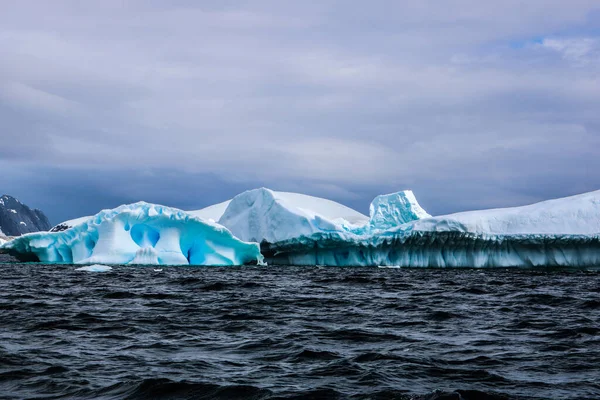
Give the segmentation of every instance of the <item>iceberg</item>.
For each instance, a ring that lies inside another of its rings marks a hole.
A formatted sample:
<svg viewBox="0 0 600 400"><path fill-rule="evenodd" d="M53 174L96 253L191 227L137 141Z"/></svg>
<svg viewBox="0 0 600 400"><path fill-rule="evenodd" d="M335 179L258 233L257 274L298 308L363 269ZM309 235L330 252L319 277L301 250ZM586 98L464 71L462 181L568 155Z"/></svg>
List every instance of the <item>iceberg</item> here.
<svg viewBox="0 0 600 400"><path fill-rule="evenodd" d="M444 216L430 218L418 221L411 228L416 231L429 232L469 232L474 234L487 235L594 235L600 234L600 190L558 199L544 201L527 206L463 212Z"/></svg>
<svg viewBox="0 0 600 400"><path fill-rule="evenodd" d="M442 267L530 267L535 266L584 267L600 265L600 191L546 201L527 206L466 212L414 220L400 225L389 224L389 228L372 230L361 234L325 232L264 245L262 250L269 263L304 265ZM384 228L394 217L389 213L377 226Z"/></svg>
<svg viewBox="0 0 600 400"><path fill-rule="evenodd" d="M187 212L172 208L142 202L103 211L92 217L84 217L59 224L52 232L28 234L0 245L0 252L7 252L22 259L56 263L107 264L216 265L234 265L262 263L290 265L366 266L397 267L525 267L538 266L583 267L600 265L600 191L518 207L464 212L432 217L419 204L411 190L377 196L371 203L368 216L331 200L296 193L280 192L261 188L244 192L227 201L199 210Z"/></svg>
<svg viewBox="0 0 600 400"><path fill-rule="evenodd" d="M76 269L76 271L93 272L108 272L112 270L112 267L104 265L98 264L93 264L95 265L91 265L82 267Z"/></svg>
<svg viewBox="0 0 600 400"><path fill-rule="evenodd" d="M188 213L196 217L213 222L217 222L221 217L227 208L231 200L229 200L205 208L200 210L188 211Z"/></svg>
<svg viewBox="0 0 600 400"><path fill-rule="evenodd" d="M272 243L305 238L322 233L357 235L384 230L404 223L422 218L430 217L418 203L412 191L408 190L376 197L370 205L370 217L336 202L322 198L296 193L274 191L266 188L259 188L242 193L227 201L190 213L199 217L215 221L229 229L235 236L245 241Z"/></svg>
<svg viewBox="0 0 600 400"><path fill-rule="evenodd" d="M415 196L411 190L407 190L399 192L385 195L377 196L370 205L370 226L371 230L385 230L408 222L431 217L418 203Z"/></svg>
<svg viewBox="0 0 600 400"><path fill-rule="evenodd" d="M263 258L258 244L244 242L236 238L223 226L196 217L178 209L142 202L102 211L93 217L83 217L75 226L59 232L38 232L24 235L2 245L0 251L6 252L22 260L48 263L103 264L192 265L210 265L219 266L240 265L250 263L262 263Z"/></svg>
<svg viewBox="0 0 600 400"><path fill-rule="evenodd" d="M229 203L223 213L218 219L218 223L226 227L237 237L244 241L273 243L303 236L308 236L318 232L339 231L343 232L360 229L368 223L368 217L350 208L333 201L301 194L284 192L278 192L263 188L247 191L234 197Z"/></svg>

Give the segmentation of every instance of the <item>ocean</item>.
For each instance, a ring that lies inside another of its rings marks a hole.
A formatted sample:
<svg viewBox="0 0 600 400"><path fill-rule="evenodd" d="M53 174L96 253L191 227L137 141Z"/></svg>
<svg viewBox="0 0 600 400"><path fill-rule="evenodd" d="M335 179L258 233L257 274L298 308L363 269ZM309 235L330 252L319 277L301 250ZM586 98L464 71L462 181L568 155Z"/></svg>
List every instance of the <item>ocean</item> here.
<svg viewBox="0 0 600 400"><path fill-rule="evenodd" d="M149 267L115 266L108 272L81 272L72 266L9 263L0 264L0 398L5 399L150 399L270 399L275 398L350 399L600 399L600 270L339 268L305 267Z"/></svg>

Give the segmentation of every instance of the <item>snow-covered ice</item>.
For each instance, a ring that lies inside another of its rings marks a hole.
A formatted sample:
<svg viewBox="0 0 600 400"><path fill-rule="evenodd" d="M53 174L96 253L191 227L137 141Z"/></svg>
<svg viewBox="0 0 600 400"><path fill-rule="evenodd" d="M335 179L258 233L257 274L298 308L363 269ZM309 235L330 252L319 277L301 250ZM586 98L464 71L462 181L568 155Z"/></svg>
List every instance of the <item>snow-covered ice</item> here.
<svg viewBox="0 0 600 400"><path fill-rule="evenodd" d="M437 232L468 232L477 234L498 235L514 235L535 234L558 235L583 235L600 233L600 190L558 199L544 201L526 206L464 212L420 220L412 225L412 229L416 231Z"/></svg>
<svg viewBox="0 0 600 400"><path fill-rule="evenodd" d="M62 232L41 232L24 235L3 245L1 249L23 259L39 260L45 263L60 263L93 264L97 263L120 264L211 265L237 265L263 262L257 243L246 243L236 238L224 227L195 217L181 210L142 202L129 205L124 205L112 210L105 210L77 225Z"/></svg>
<svg viewBox="0 0 600 400"><path fill-rule="evenodd" d="M329 200L296 193L278 192L263 188L243 192L231 200L217 222L229 229L235 236L245 241L273 243L301 236L307 236L317 232L328 231L348 231L367 224L369 220L366 216L350 208Z"/></svg>
<svg viewBox="0 0 600 400"><path fill-rule="evenodd" d="M213 220L226 227L237 237L246 241L274 243L302 238L321 233L360 234L386 229L415 219L429 217L418 203L412 191L405 191L379 196L371 204L369 217L346 206L330 200L298 193L280 192L264 188L260 188L241 193L230 200L191 213L202 218Z"/></svg>
<svg viewBox="0 0 600 400"><path fill-rule="evenodd" d="M360 235L324 233L273 244L264 249L268 261L283 264L316 265L384 265L444 267L579 266L600 265L600 190L575 196L542 202L527 206L467 212L421 219Z"/></svg>
<svg viewBox="0 0 600 400"><path fill-rule="evenodd" d="M217 223L225 211L231 201L232 200L228 200L199 210L189 211L190 214L202 219L212 221Z"/></svg>

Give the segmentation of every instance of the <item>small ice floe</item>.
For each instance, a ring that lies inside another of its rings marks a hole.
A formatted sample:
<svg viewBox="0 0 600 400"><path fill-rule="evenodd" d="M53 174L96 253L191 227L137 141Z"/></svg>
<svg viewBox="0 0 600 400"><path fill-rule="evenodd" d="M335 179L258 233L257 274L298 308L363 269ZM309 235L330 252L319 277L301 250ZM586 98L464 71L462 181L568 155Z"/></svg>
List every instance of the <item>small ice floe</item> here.
<svg viewBox="0 0 600 400"><path fill-rule="evenodd" d="M91 265L82 267L76 269L76 271L95 272L107 272L112 270L112 267L104 265L96 264L95 265Z"/></svg>
<svg viewBox="0 0 600 400"><path fill-rule="evenodd" d="M164 270L162 269L153 269L155 273L156 272L161 272Z"/></svg>
<svg viewBox="0 0 600 400"><path fill-rule="evenodd" d="M379 265L378 268L389 269L398 269L403 267L400 266L389 266Z"/></svg>

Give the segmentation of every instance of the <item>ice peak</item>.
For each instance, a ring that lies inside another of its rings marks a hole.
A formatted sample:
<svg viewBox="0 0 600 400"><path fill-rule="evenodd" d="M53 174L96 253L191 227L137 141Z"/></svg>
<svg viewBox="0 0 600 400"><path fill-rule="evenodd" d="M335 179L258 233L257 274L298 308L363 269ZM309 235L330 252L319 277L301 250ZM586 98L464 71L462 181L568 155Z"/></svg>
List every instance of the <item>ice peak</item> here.
<svg viewBox="0 0 600 400"><path fill-rule="evenodd" d="M416 220L431 217L419 204L412 190L405 190L394 193L377 196L370 204L370 225L372 229L386 229Z"/></svg>

